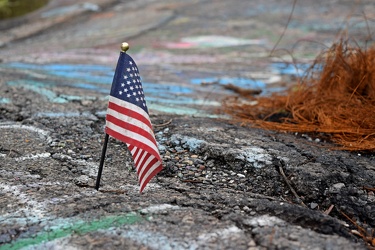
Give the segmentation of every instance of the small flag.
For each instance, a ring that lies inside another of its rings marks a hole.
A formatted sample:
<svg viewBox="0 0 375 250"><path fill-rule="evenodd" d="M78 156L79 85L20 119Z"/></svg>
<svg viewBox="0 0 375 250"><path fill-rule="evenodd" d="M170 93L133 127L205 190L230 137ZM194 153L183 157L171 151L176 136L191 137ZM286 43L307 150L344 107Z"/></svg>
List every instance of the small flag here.
<svg viewBox="0 0 375 250"><path fill-rule="evenodd" d="M148 183L156 174L162 170L162 162L154 135L147 108L141 81L138 69L134 61L129 55L122 51L119 58L114 77L111 89L106 117L106 123L105 132L109 135L125 143L130 151L135 165L140 185L140 191L141 193Z"/></svg>

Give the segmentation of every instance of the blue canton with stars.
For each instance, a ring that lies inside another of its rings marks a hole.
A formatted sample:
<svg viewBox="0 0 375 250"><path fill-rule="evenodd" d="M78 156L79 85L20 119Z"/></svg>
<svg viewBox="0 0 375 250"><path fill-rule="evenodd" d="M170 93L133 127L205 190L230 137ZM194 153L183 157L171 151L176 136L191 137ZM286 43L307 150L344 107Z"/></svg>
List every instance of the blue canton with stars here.
<svg viewBox="0 0 375 250"><path fill-rule="evenodd" d="M121 52L116 69L115 74L113 81L111 90L110 95L122 100L136 105L141 108L148 113L148 111L145 100L141 80L138 69L133 59L129 55L124 52Z"/></svg>

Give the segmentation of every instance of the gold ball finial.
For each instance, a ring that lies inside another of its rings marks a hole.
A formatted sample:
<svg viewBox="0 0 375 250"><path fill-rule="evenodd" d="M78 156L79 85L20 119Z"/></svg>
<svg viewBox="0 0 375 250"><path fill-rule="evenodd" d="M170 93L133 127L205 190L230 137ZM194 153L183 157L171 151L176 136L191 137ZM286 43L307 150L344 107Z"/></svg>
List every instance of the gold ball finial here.
<svg viewBox="0 0 375 250"><path fill-rule="evenodd" d="M129 44L125 42L124 41L121 45L121 50L122 52L126 52L129 48Z"/></svg>

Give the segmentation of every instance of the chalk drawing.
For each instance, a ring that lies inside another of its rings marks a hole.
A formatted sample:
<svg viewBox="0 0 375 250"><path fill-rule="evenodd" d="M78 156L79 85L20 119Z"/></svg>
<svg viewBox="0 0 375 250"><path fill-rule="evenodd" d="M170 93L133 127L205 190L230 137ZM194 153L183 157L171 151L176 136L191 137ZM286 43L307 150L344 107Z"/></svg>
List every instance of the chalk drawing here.
<svg viewBox="0 0 375 250"><path fill-rule="evenodd" d="M49 136L49 132L42 129L37 128L33 126L24 125L20 124L6 123L0 123L0 129L15 129L28 130L34 132L38 134L40 138L46 140L48 144L49 143L52 142L51 136L50 138Z"/></svg>
<svg viewBox="0 0 375 250"><path fill-rule="evenodd" d="M45 65L41 64L36 64L26 63L15 62L11 63L8 63L0 65L5 68L28 70L39 71L48 75L56 76L64 78L73 79L78 79L94 83L106 84L110 85L112 82L114 73L114 69L110 67L106 66L98 65L62 64L49 64Z"/></svg>
<svg viewBox="0 0 375 250"><path fill-rule="evenodd" d="M178 206L167 204L160 204L158 205L153 205L146 208L140 210L141 213L146 214L150 213L155 214L161 212L159 211L172 210L180 209L180 207Z"/></svg>
<svg viewBox="0 0 375 250"><path fill-rule="evenodd" d="M171 84L173 83L162 84L158 84L147 82L143 82L142 84L146 92L147 89L150 93L153 93L158 91L160 92L158 96L163 97L161 98L167 97L171 94L176 94L174 95L183 94L190 94L194 92L195 91L191 88L177 85Z"/></svg>
<svg viewBox="0 0 375 250"><path fill-rule="evenodd" d="M273 227L277 225L281 225L280 226L287 224L282 220L276 217L267 215L261 215L247 220L247 222L248 224L253 226L254 227Z"/></svg>
<svg viewBox="0 0 375 250"><path fill-rule="evenodd" d="M38 74L38 80L32 79L28 79L8 82L7 85L21 87L33 91L43 96L49 101L55 103L65 103L75 100L93 100L98 97L88 95L82 96L75 96L64 94L56 94L53 89L58 86L66 86L76 88L85 89L107 94L105 97L100 97L100 99L107 99L110 87L112 83L114 70L110 67L98 65L87 65L53 64L45 65L26 63L20 63L9 63L0 65L0 67L6 68L17 69L23 71L31 71L35 74ZM189 87L183 86L173 83L156 83L144 81L143 84L148 105L150 109L156 109L163 112L185 114L194 114L199 113L199 110L194 108L185 108L186 104L191 105L212 105L216 106L221 105L216 102L211 102L198 99L194 97L195 90ZM53 112L39 112L33 116L60 117L66 115L67 117L76 115L71 113L63 113L53 114ZM57 81L53 77L64 78L68 80L63 82ZM156 102L156 106L152 105ZM173 104L173 107L168 106Z"/></svg>
<svg viewBox="0 0 375 250"><path fill-rule="evenodd" d="M117 227L123 225L129 225L134 224L146 219L138 214L134 213L127 213L129 214L124 214L109 216L104 217L96 220L84 221L79 219L74 221L66 219L64 223L55 224L56 222L51 224L55 226L44 227L44 231L38 233L32 237L28 238L20 238L10 243L5 244L0 246L0 250L15 250L49 241L68 236L73 234L83 234L99 230L100 229L108 229L113 227Z"/></svg>
<svg viewBox="0 0 375 250"><path fill-rule="evenodd" d="M226 228L207 233L203 233L196 239L178 239L173 236L168 236L161 233L147 230L147 224L143 223L153 219L153 215L162 214L166 211L184 209L178 206L169 204L159 204L143 208L136 212L123 213L105 216L93 219L81 219L89 217L84 215L67 218L57 218L56 215L49 215L47 211L47 207L56 204L64 203L66 198L62 197L53 197L47 200L41 200L33 199L27 191L21 191L25 187L21 185L9 185L0 183L0 192L18 199L20 204L24 204L24 208L14 210L0 216L0 222L4 227L17 225L27 228L35 224L38 227L33 227L34 233L27 233L27 230L17 238L0 246L0 250L31 249L40 249L51 248L55 249L59 246L64 246L64 249L74 249L74 245L69 245L70 240L73 235L84 235L91 232L96 232L100 235L112 235L128 239L152 249L199 249L199 247L205 245L207 241L214 240L219 241L234 236L243 232L234 225ZM43 186L70 185L72 183L47 182L39 182L35 183L30 183L27 187L36 188ZM74 196L78 197L84 194L90 196L96 196L97 190L83 190L83 192Z"/></svg>
<svg viewBox="0 0 375 250"><path fill-rule="evenodd" d="M171 138L171 142L175 145L180 146L187 149L192 152L197 152L199 148L204 147L202 146L207 145L207 141L197 139L193 137L178 135L180 134L173 134Z"/></svg>
<svg viewBox="0 0 375 250"><path fill-rule="evenodd" d="M91 120L97 120L97 118L94 114L87 112L38 112L34 114L33 113L33 117L47 117L51 118L68 117L86 117L90 119Z"/></svg>
<svg viewBox="0 0 375 250"><path fill-rule="evenodd" d="M251 164L253 167L258 168L262 168L264 167L272 164L272 157L271 155L267 153L267 151L261 148L257 147L244 147L239 151L235 149L234 152L234 156L236 160L237 159L245 161ZM232 149L228 150L228 152L229 152L233 151Z"/></svg>
<svg viewBox="0 0 375 250"><path fill-rule="evenodd" d="M24 207L20 208L17 208L17 211L14 211L2 214L0 217L0 220L3 225L10 224L14 223L14 220L17 220L17 224L19 222L18 218L23 218L23 222L28 221L28 222L37 221L44 217L45 213L46 202L41 202L34 199L29 195L25 192L21 191L24 186L18 185L9 185L0 183L0 192L4 195L13 197L19 200L20 203L24 204ZM7 210L11 211L11 209Z"/></svg>
<svg viewBox="0 0 375 250"><path fill-rule="evenodd" d="M278 74L285 75L292 75L300 77L305 75L306 71L311 67L311 64L303 63L299 63L295 64L280 62L276 62L271 64L272 69L278 73Z"/></svg>
<svg viewBox="0 0 375 250"><path fill-rule="evenodd" d="M178 42L164 43L164 47L172 49L181 49L202 48L213 48L228 47L248 45L261 45L265 44L265 40L259 39L245 39L228 36L219 36L214 35L210 36L203 36L187 37L183 38Z"/></svg>
<svg viewBox="0 0 375 250"><path fill-rule="evenodd" d="M66 99L59 97L58 97L56 93L51 90L47 89L43 87L44 84L38 82L32 81L24 81L20 80L22 81L15 81L6 83L10 86L21 86L26 89L33 91L41 95L46 97L50 102L57 103L66 103L67 101Z"/></svg>
<svg viewBox="0 0 375 250"><path fill-rule="evenodd" d="M19 238L9 243L0 246L0 250L11 249L31 248L37 246L44 245L48 242L76 234L83 234L96 231L104 233L110 233L115 232L121 236L141 243L151 247L155 246L159 248L164 246L164 244L169 244L173 245L167 237L160 234L151 233L144 230L134 230L130 229L124 230L118 228L124 225L131 225L150 219L146 216L142 216L139 212L129 212L131 213L103 216L102 218L91 220L83 220L78 217L74 218L55 218L46 216L38 221L33 219L33 221L44 226L42 230L31 237ZM180 207L168 204L159 204L141 209L141 213L154 214L160 213L162 211L180 209ZM6 192L13 191L13 194L19 194L18 188L0 184L0 188L3 188ZM13 221L8 220L9 224L7 225L21 224L22 218L15 216ZM150 234L154 235L149 239ZM23 198L30 202L24 196ZM146 238L149 240L145 242Z"/></svg>
<svg viewBox="0 0 375 250"><path fill-rule="evenodd" d="M269 75L263 72L252 72L254 78L219 77L213 72L213 76L202 78L192 78L187 74L171 68L166 70L171 73L178 76L184 84L173 83L169 82L159 82L143 81L146 98L149 109L166 113L171 113L183 115L196 115L205 117L209 116L218 117L206 111L203 111L201 107L217 107L221 105L220 101L210 100L196 94L199 90L206 94L208 90L212 94L218 91L224 94L233 93L228 90L224 90L222 87L215 89L209 86L205 86L205 83L216 83L220 85L232 84L241 88L262 90L262 95L283 91L285 87L267 87L267 84L280 81L282 74L292 74L297 75L301 73L288 64L282 63L274 63L268 71ZM7 85L21 87L34 92L44 97L50 102L63 104L71 101L84 100L94 100L99 97L88 94L82 95L72 95L61 93L56 93L55 88L59 86L82 89L105 94L107 94L98 98L105 101L108 97L109 90L113 79L114 69L108 66L99 65L65 64L38 64L14 62L10 63L1 64L0 68L7 68L19 70L22 72L27 72L31 78L7 82ZM57 113L45 111L32 115L35 117L70 117L78 115L71 113ZM301 63L300 68L305 69L309 66ZM147 58L147 54L142 56L141 53L140 58ZM4 102L8 102L11 100L5 99L0 99ZM230 43L230 39L225 41ZM187 86L189 83L194 85ZM144 63L147 65L147 59Z"/></svg>
<svg viewBox="0 0 375 250"><path fill-rule="evenodd" d="M100 11L100 7L98 5L91 3L78 3L80 4L76 4L64 7L60 7L49 10L42 13L41 16L42 18L53 17L62 16L73 13L77 12L86 11L91 11L95 12Z"/></svg>
<svg viewBox="0 0 375 250"><path fill-rule="evenodd" d="M223 60L225 56L219 55L212 55L206 56L208 55L195 54L191 53L182 55L170 53L171 52L159 50L155 51L143 50L138 53L134 54L134 58L138 65L160 65L160 62L163 62L163 67L167 67L169 63L170 65L185 64L207 64L217 63Z"/></svg>
<svg viewBox="0 0 375 250"><path fill-rule="evenodd" d="M49 101L57 103L65 103L72 100L88 100L97 98L95 97L87 95L83 96L57 95L53 90L54 87L59 86L66 86L74 88L78 88L92 90L96 92L108 94L113 78L114 71L111 67L99 65L50 64L45 65L15 62L17 63L12 63L2 64L1 67L15 69L28 72L28 73L33 72L35 79L35 74L38 74L38 80L28 79L8 82L7 84L13 86L21 86L27 89L29 89L41 95L44 95ZM67 81L61 82L55 80L56 76L60 79L67 79Z"/></svg>
<svg viewBox="0 0 375 250"><path fill-rule="evenodd" d="M199 249L199 247L194 241L194 239L189 239L189 241L183 241L169 237L158 232L153 232L146 230L143 228L136 228L138 224L132 224L129 226L127 228L125 223L126 228L116 227L105 229L99 229L96 231L99 237L121 237L128 240L132 241L145 246L149 249L177 250L192 250ZM71 234L68 236L35 245L32 245L22 249L27 250L52 249L57 249L66 250L64 249L72 250L79 249L71 244L72 238ZM203 247L204 245L203 241L202 243Z"/></svg>
<svg viewBox="0 0 375 250"><path fill-rule="evenodd" d="M236 78L224 77L220 78L216 77L210 77L208 78L201 78L191 79L190 83L195 84L202 84L215 83L223 85L230 84L243 88L256 89L265 89L266 85L263 81L244 78Z"/></svg>
<svg viewBox="0 0 375 250"><path fill-rule="evenodd" d="M7 104L11 103L10 99L8 98L4 98L0 97L0 104Z"/></svg>
<svg viewBox="0 0 375 250"><path fill-rule="evenodd" d="M128 192L126 193L139 194L140 189L139 185L135 185L128 184L121 186L120 187L121 190L125 190ZM145 189L144 188L144 193L148 192L149 191L153 191L162 188L161 186L155 183L149 183Z"/></svg>
<svg viewBox="0 0 375 250"><path fill-rule="evenodd" d="M21 157L15 158L16 161L20 161L31 160L42 158L48 158L52 155L49 153L42 153L38 154L29 154L25 156Z"/></svg>
<svg viewBox="0 0 375 250"><path fill-rule="evenodd" d="M144 230L132 228L133 229L122 230L118 230L114 231L114 230L103 232L107 235L116 235L120 234L120 236L134 241L141 244L145 245L152 249L175 250L193 250L198 249L198 245L194 241L194 239L190 239L186 241L180 241L171 237L166 236L158 232L151 232Z"/></svg>
<svg viewBox="0 0 375 250"><path fill-rule="evenodd" d="M149 104L151 105L147 104L150 109L157 111L159 111L165 113L175 114L182 115L188 115L192 116L193 115L199 117L210 117L215 118L219 117L218 115L210 114L207 113L199 109L197 109L186 107L174 105L175 106L162 105L155 103L153 103Z"/></svg>
<svg viewBox="0 0 375 250"><path fill-rule="evenodd" d="M216 231L210 233L202 234L199 236L198 237L198 241L203 242L209 242L216 241L219 239L223 239L231 237L232 235L236 235L243 232L242 231L242 230L235 226L231 226L231 227L218 230L214 230Z"/></svg>
<svg viewBox="0 0 375 250"><path fill-rule="evenodd" d="M49 241L40 243L41 244L26 246L28 247L22 247L22 250L68 250L79 250L83 249L81 247L79 248L71 244L72 236L66 236L68 237L64 237Z"/></svg>

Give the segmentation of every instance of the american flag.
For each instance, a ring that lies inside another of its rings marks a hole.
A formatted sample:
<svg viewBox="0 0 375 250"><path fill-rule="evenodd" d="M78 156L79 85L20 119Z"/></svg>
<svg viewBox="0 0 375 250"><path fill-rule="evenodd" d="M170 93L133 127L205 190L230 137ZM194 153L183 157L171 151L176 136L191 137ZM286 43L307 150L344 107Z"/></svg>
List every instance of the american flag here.
<svg viewBox="0 0 375 250"><path fill-rule="evenodd" d="M162 163L150 121L140 77L138 69L133 59L125 52L121 52L116 69L111 89L106 117L106 123L105 132L109 135L125 143L130 151L134 162L139 180L140 188L141 193L148 183L156 174L162 170Z"/></svg>

